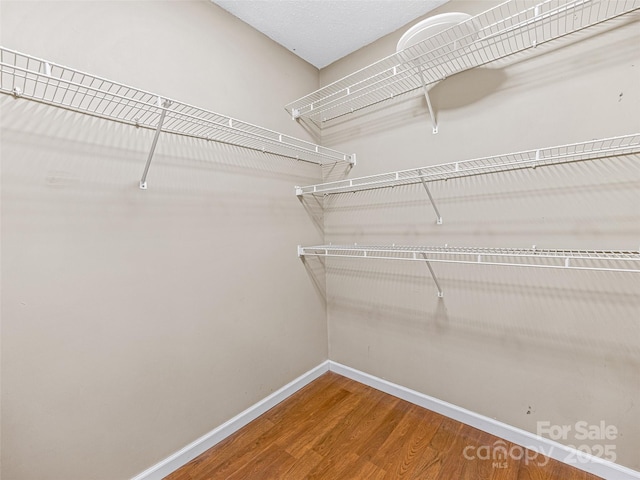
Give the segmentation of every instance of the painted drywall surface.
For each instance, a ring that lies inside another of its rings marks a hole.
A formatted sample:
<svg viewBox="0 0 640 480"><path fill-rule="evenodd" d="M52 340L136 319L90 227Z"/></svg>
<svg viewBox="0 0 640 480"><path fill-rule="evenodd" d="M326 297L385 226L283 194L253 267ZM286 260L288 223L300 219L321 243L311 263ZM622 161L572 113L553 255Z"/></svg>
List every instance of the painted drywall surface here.
<svg viewBox="0 0 640 480"><path fill-rule="evenodd" d="M296 243L318 243L322 232L293 195L293 186L320 180L319 166L180 137L161 136L148 179L148 191L137 188L153 133L1 95L2 120L2 476L12 480L109 480L130 478L204 434L328 357L324 299L296 255ZM209 2L2 2L2 45L304 138L306 134L282 109L287 101L317 87L318 71Z"/></svg>
<svg viewBox="0 0 640 480"><path fill-rule="evenodd" d="M612 444L617 463L640 470L637 453L640 448L640 350L640 277L636 274L564 271L466 265L432 264L445 293L440 300L426 266L421 263L327 259L326 266L330 359L535 433L542 425L569 425L574 428L558 441L598 452ZM358 153L358 163L349 176L359 176L625 134L640 132L640 23L637 15L596 28L598 35L582 32L572 41L543 46L504 62L454 76L430 89L441 132L433 136L424 100L419 97L347 119L323 130L323 140L330 146ZM445 223L437 226L433 210L421 185L325 197L325 243L434 245L638 250L640 234L640 175L638 155L612 159L431 183L431 189ZM321 71L322 85L393 52L401 32L396 32ZM598 426L602 421L619 429L616 439L583 440L575 429L576 421ZM445 9L465 11L470 2L450 2ZM325 172L327 178L338 178L337 172Z"/></svg>

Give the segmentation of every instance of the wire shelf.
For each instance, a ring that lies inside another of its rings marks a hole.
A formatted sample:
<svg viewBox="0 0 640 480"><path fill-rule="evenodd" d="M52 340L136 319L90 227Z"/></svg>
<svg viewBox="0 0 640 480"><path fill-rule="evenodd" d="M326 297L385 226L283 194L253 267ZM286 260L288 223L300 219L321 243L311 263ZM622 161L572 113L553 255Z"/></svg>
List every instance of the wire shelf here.
<svg viewBox="0 0 640 480"><path fill-rule="evenodd" d="M303 117L311 120L319 126L326 122L417 90L465 70L481 66L633 11L640 8L640 0L545 0L534 6L527 0L509 0L495 7L353 73L289 104L284 107L295 118Z"/></svg>
<svg viewBox="0 0 640 480"><path fill-rule="evenodd" d="M640 251L604 250L576 250L519 248L452 247L448 246L363 246L355 244L353 245L327 245L298 247L298 256L334 257L413 261L510 266L623 272L640 273Z"/></svg>
<svg viewBox="0 0 640 480"><path fill-rule="evenodd" d="M74 111L131 125L155 130L160 122L162 132L203 139L319 164L339 162L355 162L355 156L346 154L233 118L83 72L2 47L0 47L0 92Z"/></svg>
<svg viewBox="0 0 640 480"><path fill-rule="evenodd" d="M629 154L640 153L640 133L570 144L476 159L385 173L307 186L295 187L296 195L327 195L390 187L442 180L460 177L494 173L525 168L529 168L580 161L598 159Z"/></svg>

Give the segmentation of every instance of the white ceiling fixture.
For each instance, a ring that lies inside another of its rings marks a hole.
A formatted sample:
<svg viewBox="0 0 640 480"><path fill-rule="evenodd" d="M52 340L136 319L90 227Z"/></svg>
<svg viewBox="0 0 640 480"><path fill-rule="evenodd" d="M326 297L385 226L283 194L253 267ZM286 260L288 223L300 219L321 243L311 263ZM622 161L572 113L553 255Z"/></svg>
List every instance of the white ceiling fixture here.
<svg viewBox="0 0 640 480"><path fill-rule="evenodd" d="M448 1L449 0L211 0L216 4L318 68L322 68L418 18Z"/></svg>

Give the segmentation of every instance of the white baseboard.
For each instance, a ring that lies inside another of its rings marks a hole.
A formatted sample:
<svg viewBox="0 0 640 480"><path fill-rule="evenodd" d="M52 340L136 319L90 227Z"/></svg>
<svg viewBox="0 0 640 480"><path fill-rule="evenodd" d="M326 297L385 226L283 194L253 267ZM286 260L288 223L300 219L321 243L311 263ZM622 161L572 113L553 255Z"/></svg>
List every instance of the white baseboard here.
<svg viewBox="0 0 640 480"><path fill-rule="evenodd" d="M329 361L325 361L297 378L291 382L208 433L158 463L132 478L131 480L160 480L229 436L291 395L329 370Z"/></svg>
<svg viewBox="0 0 640 480"><path fill-rule="evenodd" d="M329 360L329 370L374 388L453 419L523 447L536 451L561 462L566 463L587 472L604 478L608 480L640 480L640 472L619 465L595 456L583 453L554 441L534 434L429 396L335 362Z"/></svg>

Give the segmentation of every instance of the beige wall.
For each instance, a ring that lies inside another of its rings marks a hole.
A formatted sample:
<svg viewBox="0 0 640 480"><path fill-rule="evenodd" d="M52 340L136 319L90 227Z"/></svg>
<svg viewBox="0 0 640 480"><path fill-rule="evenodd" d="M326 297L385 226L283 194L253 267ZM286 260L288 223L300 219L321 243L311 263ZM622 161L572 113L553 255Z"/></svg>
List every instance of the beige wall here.
<svg viewBox="0 0 640 480"><path fill-rule="evenodd" d="M469 265L433 264L445 293L439 300L426 266L418 263L326 259L330 359L535 433L538 421L572 425L579 421L613 424L621 431L615 443L618 463L640 470L640 350L640 276L633 274L543 270ZM433 136L424 100L419 97L347 119L323 131L323 140L330 146L359 154L352 177L631 133L640 132L640 23L636 14L627 20L614 22L577 35L578 43L563 41L449 78L431 89L441 131ZM445 222L439 227L422 185L325 197L325 243L434 245L606 249L638 249L640 242L640 173L637 156L453 180L432 184L432 191ZM323 85L392 53L402 32L396 32L320 71ZM487 8L491 2L451 2L439 11ZM564 443L576 445L587 443L569 436Z"/></svg>
<svg viewBox="0 0 640 480"><path fill-rule="evenodd" d="M293 185L320 181L319 166L163 134L148 178L149 190L137 189L153 133L1 95L2 141L2 477L6 480L110 480L130 478L201 436L327 358L325 301L295 254L297 243L320 243L322 232L293 195ZM305 132L282 110L285 103L317 88L318 71L209 2L1 2L2 45L304 138Z"/></svg>
<svg viewBox="0 0 640 480"><path fill-rule="evenodd" d="M639 447L640 280L633 275L466 266L434 265L446 294L439 301L425 266L417 264L336 261L299 263L294 245L322 242L323 210L312 200L296 201L291 186L320 181L319 167L166 135L161 139L145 193L136 188L153 134L0 95L2 184L2 473L4 480L126 479L152 465L328 357L324 291L326 273L330 358L535 433L537 420L563 424L605 421L619 428L618 463L640 469L636 453ZM592 38L580 33L577 45L560 43L446 80L431 90L441 130L434 137L420 97L345 121L323 132L324 143L359 155L355 176L640 131L639 25L616 24ZM208 2L1 2L2 45L304 138L304 129L284 115L282 105L317 88L318 71ZM638 157L455 180L432 186L445 223L436 227L429 201L419 185L325 198L324 241L342 242L637 249L640 230ZM319 72L324 84L391 53L402 32L394 33ZM453 2L445 7L478 13L492 2ZM343 168L324 169L325 178L340 176Z"/></svg>

